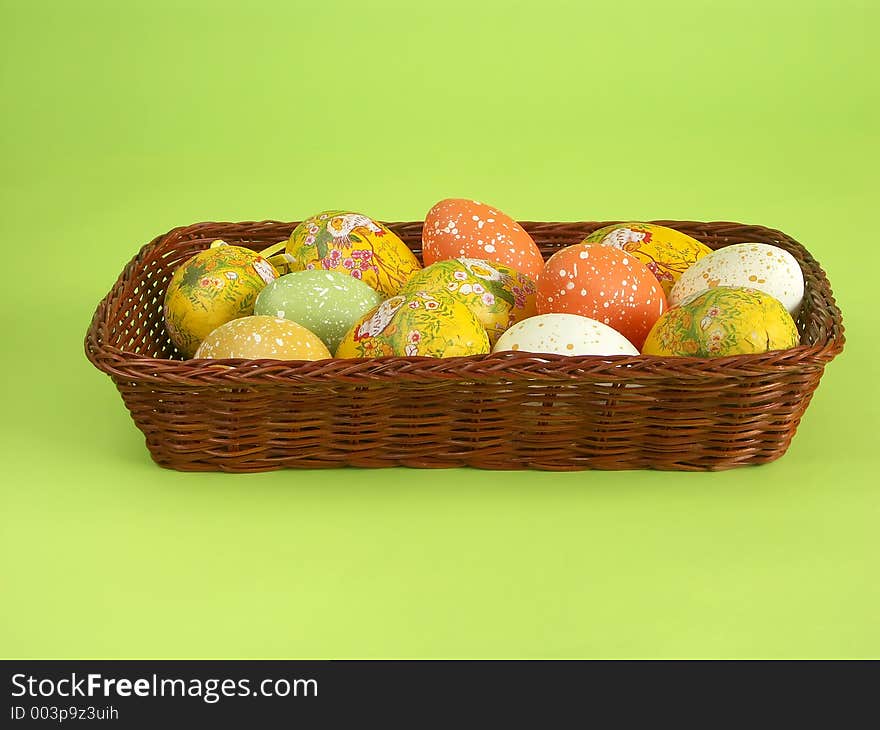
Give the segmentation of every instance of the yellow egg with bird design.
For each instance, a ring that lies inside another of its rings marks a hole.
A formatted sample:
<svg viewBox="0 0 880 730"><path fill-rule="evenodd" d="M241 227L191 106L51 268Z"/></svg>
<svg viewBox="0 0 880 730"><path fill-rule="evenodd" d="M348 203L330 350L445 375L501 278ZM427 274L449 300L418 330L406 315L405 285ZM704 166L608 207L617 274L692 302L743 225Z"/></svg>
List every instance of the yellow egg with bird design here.
<svg viewBox="0 0 880 730"><path fill-rule="evenodd" d="M795 322L780 301L765 292L745 287L717 287L699 293L663 314L653 326L641 350L644 355L705 357L715 357L760 353L791 348L799 343L799 335Z"/></svg>
<svg viewBox="0 0 880 730"><path fill-rule="evenodd" d="M406 281L422 266L406 244L387 227L365 215L349 211L329 210L317 214L301 222L293 231L287 244L285 260L291 271L318 269L340 272L361 280L387 297L397 294Z"/></svg>
<svg viewBox="0 0 880 730"><path fill-rule="evenodd" d="M536 314L536 284L532 279L500 263L468 258L458 258L436 262L416 273L405 285L401 293L420 291L434 292L441 291L447 292L467 306L486 329L491 346L512 325Z"/></svg>
<svg viewBox="0 0 880 730"><path fill-rule="evenodd" d="M194 255L176 269L167 287L163 309L166 330L173 343L185 357L192 357L204 338L217 327L232 320L252 314L257 296L267 284L278 278L278 272L268 261L252 250L216 240L209 248Z"/></svg>
<svg viewBox="0 0 880 730"><path fill-rule="evenodd" d="M700 259L712 253L712 249L694 238L674 229L656 224L637 222L627 222L604 227L595 231L585 238L583 243L603 245L623 250L642 262L655 275L668 298L672 288L684 271Z"/></svg>
<svg viewBox="0 0 880 730"><path fill-rule="evenodd" d="M390 356L448 357L487 354L490 350L489 340L485 328L467 306L446 292L413 291L391 297L369 312L346 334L336 351L337 358L356 358Z"/></svg>

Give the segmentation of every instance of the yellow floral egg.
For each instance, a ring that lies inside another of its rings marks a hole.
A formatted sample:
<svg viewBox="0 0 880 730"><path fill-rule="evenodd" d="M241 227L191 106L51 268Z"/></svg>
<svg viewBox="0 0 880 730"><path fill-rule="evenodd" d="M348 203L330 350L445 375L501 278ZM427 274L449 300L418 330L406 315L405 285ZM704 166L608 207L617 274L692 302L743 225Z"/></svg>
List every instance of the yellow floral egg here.
<svg viewBox="0 0 880 730"><path fill-rule="evenodd" d="M652 328L642 349L644 355L714 357L759 353L790 348L798 345L799 335L795 322L782 304L769 294L751 288L735 287L717 287L698 294L664 313Z"/></svg>
<svg viewBox="0 0 880 730"><path fill-rule="evenodd" d="M347 274L363 281L386 296L394 296L412 275L421 268L421 264L406 244L385 226L366 216L358 213L334 210L322 212L303 221L293 231L286 247L287 258L292 271L313 269L336 271Z"/></svg>
<svg viewBox="0 0 880 730"><path fill-rule="evenodd" d="M713 252L709 247L697 240L679 231L659 225L637 222L614 224L597 230L584 239L583 243L604 245L620 249L629 253L646 265L658 280L668 298L673 286L685 270L698 260Z"/></svg>
<svg viewBox="0 0 880 730"><path fill-rule="evenodd" d="M272 265L258 254L246 248L215 241L212 247L196 254L176 269L166 291L163 312L167 331L173 343L185 357L192 357L204 337L219 326L232 320L252 314L257 296L266 284L278 278L278 273Z"/></svg>
<svg viewBox="0 0 880 730"><path fill-rule="evenodd" d="M345 358L377 357L390 355L401 356L447 357L486 354L490 349L487 333L474 314L465 304L443 291L432 292L419 291L392 296L370 312L345 335L336 352L336 357Z"/></svg>
<svg viewBox="0 0 880 730"><path fill-rule="evenodd" d="M313 360L329 359L331 355L323 341L306 328L288 319L269 316L253 315L227 322L211 332L203 341L196 352L195 357L207 359L244 359Z"/></svg>
<svg viewBox="0 0 880 730"><path fill-rule="evenodd" d="M460 258L436 262L416 273L405 285L401 293L424 291L428 292L445 291L466 305L486 329L491 346L511 325L536 314L536 284L530 278L505 265L478 259Z"/></svg>

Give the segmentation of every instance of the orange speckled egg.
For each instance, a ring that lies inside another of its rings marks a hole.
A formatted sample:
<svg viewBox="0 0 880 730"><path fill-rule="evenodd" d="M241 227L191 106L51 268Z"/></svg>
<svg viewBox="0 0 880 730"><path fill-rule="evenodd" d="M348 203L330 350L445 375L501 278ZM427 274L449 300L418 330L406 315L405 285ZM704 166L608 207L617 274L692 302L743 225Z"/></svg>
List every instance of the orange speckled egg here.
<svg viewBox="0 0 880 730"><path fill-rule="evenodd" d="M537 309L539 313L568 313L586 316L608 325L622 334L638 348L642 346L651 328L666 308L666 299L660 283L646 266L629 253L613 248L599 245L577 244L561 250L548 260L538 279Z"/></svg>
<svg viewBox="0 0 880 730"><path fill-rule="evenodd" d="M673 286L687 269L697 261L711 254L713 250L699 241L675 229L648 223L631 222L608 226L595 231L586 238L583 243L596 243L620 249L631 254L647 266L652 272L661 284L668 299Z"/></svg>
<svg viewBox="0 0 880 730"><path fill-rule="evenodd" d="M464 257L495 261L535 279L542 270L544 263L540 251L532 238L516 221L497 209L477 201L462 199L446 199L437 203L427 214L423 231L423 258L426 266L442 260Z"/></svg>

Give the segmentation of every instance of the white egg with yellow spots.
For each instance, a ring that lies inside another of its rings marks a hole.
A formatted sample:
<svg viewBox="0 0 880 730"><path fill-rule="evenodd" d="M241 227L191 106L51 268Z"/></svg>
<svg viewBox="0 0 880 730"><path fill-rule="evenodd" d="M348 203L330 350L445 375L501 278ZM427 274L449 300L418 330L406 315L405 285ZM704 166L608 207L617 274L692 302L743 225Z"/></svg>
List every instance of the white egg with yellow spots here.
<svg viewBox="0 0 880 730"><path fill-rule="evenodd" d="M494 347L493 352L514 351L541 354L614 356L612 355L639 355L638 350L621 334L609 326L590 318L579 315L563 313L549 313L528 318L516 323L501 336Z"/></svg>
<svg viewBox="0 0 880 730"><path fill-rule="evenodd" d="M332 357L326 346L314 333L300 325L285 318L253 315L233 320L213 330L202 342L195 354L195 358L212 359L264 359L287 360L320 360Z"/></svg>
<svg viewBox="0 0 880 730"><path fill-rule="evenodd" d="M699 292L718 287L746 287L765 292L780 301L789 313L796 318L802 302L804 293L804 280L802 271L796 260L790 253L779 247L762 243L740 243L721 248L697 261L684 272L672 288L669 302L671 306L678 306Z"/></svg>

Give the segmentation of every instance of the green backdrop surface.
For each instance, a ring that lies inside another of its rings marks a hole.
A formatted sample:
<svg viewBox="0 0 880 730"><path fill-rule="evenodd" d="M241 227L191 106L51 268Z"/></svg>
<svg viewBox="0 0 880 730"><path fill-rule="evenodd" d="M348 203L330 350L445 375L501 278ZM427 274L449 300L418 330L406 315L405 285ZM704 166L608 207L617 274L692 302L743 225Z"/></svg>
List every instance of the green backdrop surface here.
<svg viewBox="0 0 880 730"><path fill-rule="evenodd" d="M0 497L0 657L859 657L880 655L880 604L877 466L877 226L879 5L866 2L476 2L1 2L0 139L3 261L3 472ZM802 241L825 266L845 316L848 349L830 365L788 454L773 464L721 473L588 472L571 474L410 469L295 471L243 476L175 473L155 466L109 379L87 364L81 342L95 306L141 243L176 225L203 220L297 219L328 207L350 208L387 220L419 219L436 200L450 195L481 198L524 220L668 218L754 222L780 228Z"/></svg>

